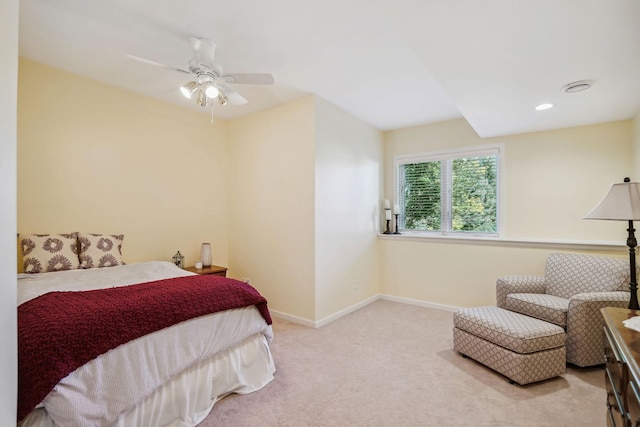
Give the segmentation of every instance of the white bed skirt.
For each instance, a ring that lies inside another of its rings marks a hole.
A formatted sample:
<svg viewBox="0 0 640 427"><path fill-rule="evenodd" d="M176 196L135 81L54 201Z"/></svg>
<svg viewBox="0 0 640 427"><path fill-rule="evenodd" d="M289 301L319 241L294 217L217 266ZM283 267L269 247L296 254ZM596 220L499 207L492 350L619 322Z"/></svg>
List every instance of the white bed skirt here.
<svg viewBox="0 0 640 427"><path fill-rule="evenodd" d="M170 380L139 404L121 415L110 427L154 426L175 427L190 427L195 426L206 418L217 401L231 393L246 394L260 389L274 379L275 367L266 337L263 333L257 333L229 349L218 353L208 360L198 363ZM37 408L21 423L21 427L59 427L48 415L44 408Z"/></svg>

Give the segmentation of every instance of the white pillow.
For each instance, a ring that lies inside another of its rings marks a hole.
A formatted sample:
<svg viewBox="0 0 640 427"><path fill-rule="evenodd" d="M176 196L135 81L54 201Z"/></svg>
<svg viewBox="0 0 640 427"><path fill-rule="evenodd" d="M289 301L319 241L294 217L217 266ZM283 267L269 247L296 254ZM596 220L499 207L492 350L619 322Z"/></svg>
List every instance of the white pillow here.
<svg viewBox="0 0 640 427"><path fill-rule="evenodd" d="M80 268L78 254L78 242L77 240L78 232L67 234L34 234L20 235L21 246L23 254L23 268L24 272L29 274L67 270L76 269Z"/></svg>
<svg viewBox="0 0 640 427"><path fill-rule="evenodd" d="M108 267L120 265L124 265L121 252L124 235L113 235L86 233L79 233L78 239L79 245L79 252L80 268L86 269L100 267Z"/></svg>

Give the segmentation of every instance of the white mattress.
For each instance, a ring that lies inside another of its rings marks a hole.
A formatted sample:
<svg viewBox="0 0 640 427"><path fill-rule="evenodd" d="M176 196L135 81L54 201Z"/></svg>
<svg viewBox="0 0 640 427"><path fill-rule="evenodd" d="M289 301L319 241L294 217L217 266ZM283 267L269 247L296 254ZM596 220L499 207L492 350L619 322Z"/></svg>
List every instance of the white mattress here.
<svg viewBox="0 0 640 427"><path fill-rule="evenodd" d="M61 381L21 425L26 426L128 426L153 425L164 426L194 426L205 417L219 398L231 392L246 393L260 388L272 380L275 369L268 345L272 338L272 330L254 306L199 317L150 334L113 349L79 368ZM92 289L124 285L193 274L180 269L168 262L150 262L124 266L28 275L20 275L18 283L18 302L23 302L53 290L69 290Z"/></svg>

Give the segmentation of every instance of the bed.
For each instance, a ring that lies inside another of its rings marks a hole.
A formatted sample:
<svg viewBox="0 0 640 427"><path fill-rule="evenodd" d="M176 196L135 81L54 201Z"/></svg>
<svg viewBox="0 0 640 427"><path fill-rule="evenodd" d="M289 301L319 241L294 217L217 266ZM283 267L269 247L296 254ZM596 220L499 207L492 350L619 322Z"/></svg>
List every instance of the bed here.
<svg viewBox="0 0 640 427"><path fill-rule="evenodd" d="M40 348L26 345L33 337L26 338L29 329L36 330L40 325L33 326L41 315L44 324L55 304L43 306L46 314L36 314L35 307L50 296L65 297L111 295L98 298L98 303L115 298L130 300L128 292L165 288L175 292L175 283L197 282L209 292L211 286L202 286L206 282L249 286L237 281L217 276L199 276L181 269L169 262L156 261L101 268L77 269L47 273L18 275L19 351L19 427L80 426L195 426L205 418L218 400L231 393L249 393L263 387L273 379L275 368L269 347L273 335L266 303L233 308L199 315L128 341L89 360L59 380L41 399L37 392L42 393L40 384L52 374L40 372L40 364L57 369L66 363L40 355ZM94 309L84 303L74 310L67 300L63 300L61 313L82 315L82 320L93 317ZM120 316L111 315L104 321L105 327L94 328L96 334L108 335L105 331L117 323L117 317L136 319L132 313ZM198 300L173 305L180 307L152 310L166 317L184 307L198 307ZM78 328L70 339L77 340L69 348L86 345L88 351L95 347L93 341L76 337L82 328ZM38 337L43 349L48 349L49 334ZM37 317L26 327L28 316ZM184 301L173 296L172 301Z"/></svg>

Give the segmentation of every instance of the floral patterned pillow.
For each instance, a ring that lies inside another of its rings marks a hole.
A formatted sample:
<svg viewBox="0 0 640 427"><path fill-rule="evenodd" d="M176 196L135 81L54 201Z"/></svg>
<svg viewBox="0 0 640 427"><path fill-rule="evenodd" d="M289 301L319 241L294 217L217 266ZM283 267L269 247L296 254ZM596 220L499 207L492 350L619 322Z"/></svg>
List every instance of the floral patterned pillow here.
<svg viewBox="0 0 640 427"><path fill-rule="evenodd" d="M79 233L78 241L79 243L79 252L80 268L86 269L98 267L108 267L120 265L124 265L121 252L124 235L110 235L87 233Z"/></svg>
<svg viewBox="0 0 640 427"><path fill-rule="evenodd" d="M67 234L38 234L20 235L21 246L23 254L23 268L25 273L41 273L75 269L80 268L78 254L78 232Z"/></svg>

